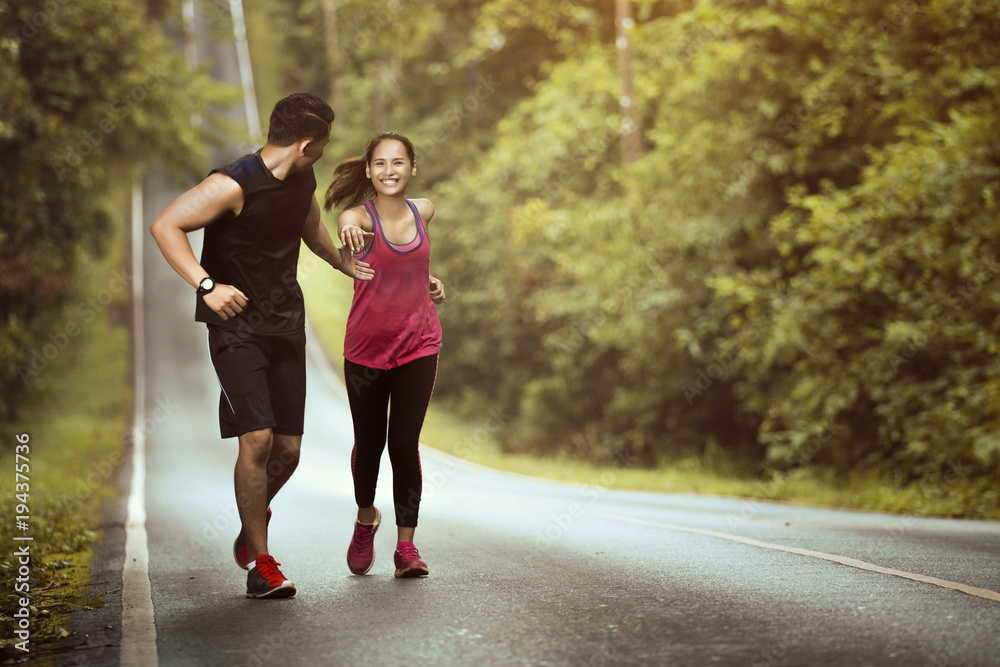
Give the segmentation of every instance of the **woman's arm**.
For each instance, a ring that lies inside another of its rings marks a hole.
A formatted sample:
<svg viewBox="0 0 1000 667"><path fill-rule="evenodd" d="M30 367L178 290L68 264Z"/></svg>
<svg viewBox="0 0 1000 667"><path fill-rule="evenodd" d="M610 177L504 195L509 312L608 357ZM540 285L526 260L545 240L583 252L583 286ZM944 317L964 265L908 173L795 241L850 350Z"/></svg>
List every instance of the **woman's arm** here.
<svg viewBox="0 0 1000 667"><path fill-rule="evenodd" d="M429 281L429 296L436 305L444 302L446 298L444 285L442 281L431 275ZM426 228L435 212L435 208L432 202L428 199L417 199L412 200L418 211Z"/></svg>
<svg viewBox="0 0 1000 667"><path fill-rule="evenodd" d="M345 210L338 218L338 235L343 245L350 249L352 253L360 252L365 246L369 239L374 237L372 221L362 205Z"/></svg>

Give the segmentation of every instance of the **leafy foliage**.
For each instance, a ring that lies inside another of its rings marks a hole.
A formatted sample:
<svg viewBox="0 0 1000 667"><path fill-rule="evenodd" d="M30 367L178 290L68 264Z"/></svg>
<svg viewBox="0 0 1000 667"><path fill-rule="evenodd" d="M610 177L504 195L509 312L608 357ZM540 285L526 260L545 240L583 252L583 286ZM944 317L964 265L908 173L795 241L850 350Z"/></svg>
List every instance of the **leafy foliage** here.
<svg viewBox="0 0 1000 667"><path fill-rule="evenodd" d="M447 338L438 391L473 416L496 406L505 417L500 435L507 450L562 452L600 460L633 455L650 465L692 454L753 460L774 479L808 463L846 474L883 467L900 479L985 489L1000 471L997 335L1000 304L995 296L1000 103L997 0L972 5L954 0L889 5L811 0L690 0L678 3L635 1L636 26L629 31L642 152L637 163L621 164L620 76L612 3L526 3L521 0L336 2L338 58L327 60L323 0L264 1L261 6L285 45L282 94L305 88L329 97L333 77L342 85L344 110L328 154L355 155L373 130L396 129L416 140L421 179L439 208L433 227L436 274L445 280L451 297L441 311ZM114 100L154 50L138 45L120 67L99 59L124 47L93 31L87 48L72 52L53 29L41 42L4 41L0 141L23 162L31 149L36 160L1 192L27 223L3 233L44 248L56 238L98 245L100 212L86 206L71 217L54 214L103 176L100 159L83 160L60 189L31 187L59 157L59 149L100 122L100 100ZM179 107L164 103L140 108L98 147L102 155L131 159L147 143L176 163L196 138L170 113L162 136L155 115ZM31 279L39 312L65 292L70 258L53 252L32 262L15 259L4 240L3 290ZM5 358L24 347L25 315L6 313ZM91 99L65 71L116 72ZM130 9L107 19L130 35Z"/></svg>
<svg viewBox="0 0 1000 667"><path fill-rule="evenodd" d="M375 21L370 7L338 2L345 67L342 77L352 113L345 136L353 148L373 129L397 128L416 139L422 174L438 207L435 228L435 273L446 281L451 298L441 311L447 342L437 389L473 418L496 406L507 418L500 435L507 450L569 453L595 459L634 456L650 464L694 454L750 459L776 479L787 469L810 464L846 472L883 466L901 479L941 480L947 487L998 473L997 306L994 291L998 153L997 0L973 6L955 0L888 5L810 0L692 0L682 3L634 2L636 25L629 32L643 156L628 167L620 159L620 85L612 3L525 3L519 0L389 3ZM303 40L295 66L309 76L320 70L308 60L317 47ZM483 96L468 84L476 74L491 83Z"/></svg>
<svg viewBox="0 0 1000 667"><path fill-rule="evenodd" d="M458 296L443 316L451 345L440 388L500 404L519 415L508 435L513 445L596 454L628 451L654 461L686 447L714 443L759 457L767 466L830 465L842 471L884 462L911 476L974 475L996 468L1000 443L997 438L997 303L990 282L996 280L998 134L997 24L986 18L997 6L971 8L958 1L883 9L861 3L696 2L673 16L651 16L633 32L644 157L624 176L617 159L615 88L612 45L595 44L565 60L497 128L496 140L476 169L436 188L440 206L460 201L463 224L438 243L438 271L456 284ZM581 155L580 150L606 129L608 150Z"/></svg>
<svg viewBox="0 0 1000 667"><path fill-rule="evenodd" d="M67 334L60 310L72 292L81 259L87 261L104 252L109 213L99 203L109 178L128 178L131 166L154 160L178 175L201 167L205 139L223 131L208 113L203 131L191 124L192 113L201 112L207 102L224 100L226 92L211 89L206 75L188 70L156 23L149 24L143 6L116 0L102 0L85 3L48 3L40 10L35 2L0 2L0 149L4 156L0 181L0 208L3 212L0 247L0 418L9 419L39 370L49 363L52 349L61 350L67 337L78 335L79 321Z"/></svg>

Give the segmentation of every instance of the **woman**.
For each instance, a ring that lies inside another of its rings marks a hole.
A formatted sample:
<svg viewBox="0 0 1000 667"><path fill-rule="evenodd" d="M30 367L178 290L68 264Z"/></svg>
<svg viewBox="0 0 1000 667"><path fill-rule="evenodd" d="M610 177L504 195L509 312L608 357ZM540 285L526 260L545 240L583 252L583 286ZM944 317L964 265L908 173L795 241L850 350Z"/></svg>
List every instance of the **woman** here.
<svg viewBox="0 0 1000 667"><path fill-rule="evenodd" d="M413 543L422 488L419 452L419 435L435 381L442 333L435 305L445 301L444 285L430 274L430 244L426 227L434 213L434 205L427 199L406 200L405 193L410 180L417 173L414 147L408 138L389 131L370 138L363 155L338 164L324 202L327 210L347 202L338 220L338 233L343 245L372 268L375 278L369 282L357 282L345 334L345 377L355 431L352 467L358 513L348 555L349 570L355 574L367 574L374 562L373 538L381 522L381 512L373 505L381 455L387 442L393 474L393 490L398 543L394 557L396 577L418 577L430 573Z"/></svg>

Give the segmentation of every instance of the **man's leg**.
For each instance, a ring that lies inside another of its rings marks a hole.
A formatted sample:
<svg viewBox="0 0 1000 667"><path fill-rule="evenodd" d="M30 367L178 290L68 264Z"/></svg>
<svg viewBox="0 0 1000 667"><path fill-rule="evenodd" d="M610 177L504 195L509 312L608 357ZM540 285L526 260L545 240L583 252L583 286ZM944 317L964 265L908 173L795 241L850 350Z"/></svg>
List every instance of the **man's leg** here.
<svg viewBox="0 0 1000 667"><path fill-rule="evenodd" d="M237 502L247 546L247 560L255 564L248 568L246 598L258 599L290 597L296 595L296 586L277 569L279 564L269 553L267 542L267 526L266 511L269 500L269 483L268 464L275 449L276 437L270 427L245 433L239 437L239 450L234 477Z"/></svg>
<svg viewBox="0 0 1000 667"><path fill-rule="evenodd" d="M267 499L269 503L292 475L298 464L303 431L306 390L305 349L306 342L304 332L291 336L274 337L270 342L270 351L268 380L270 401L275 421L272 447L267 462Z"/></svg>
<svg viewBox="0 0 1000 667"><path fill-rule="evenodd" d="M268 553L267 542L266 511L269 499L268 463L272 453L274 439L271 428L266 428L249 432L239 436L239 450L234 475L234 481L237 504L247 545L249 561L254 561L259 555Z"/></svg>
<svg viewBox="0 0 1000 667"><path fill-rule="evenodd" d="M289 479L298 466L302 435L286 435L274 433L270 455L267 464L267 500L268 504Z"/></svg>

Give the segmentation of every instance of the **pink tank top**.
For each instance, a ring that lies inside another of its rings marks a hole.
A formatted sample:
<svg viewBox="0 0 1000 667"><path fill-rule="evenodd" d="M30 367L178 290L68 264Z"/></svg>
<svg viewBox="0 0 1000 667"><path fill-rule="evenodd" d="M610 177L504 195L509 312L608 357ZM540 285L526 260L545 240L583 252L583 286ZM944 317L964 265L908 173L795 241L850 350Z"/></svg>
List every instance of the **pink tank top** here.
<svg viewBox="0 0 1000 667"><path fill-rule="evenodd" d="M414 204L406 199L415 219L416 237L405 245L393 245L386 239L373 203L370 199L364 204L373 223L374 236L367 249L354 256L370 264L375 273L373 281L354 281L354 295L346 327L344 356L351 362L378 369L390 369L438 352L441 348L442 332L436 308L429 295L430 261L430 244L424 225Z"/></svg>

